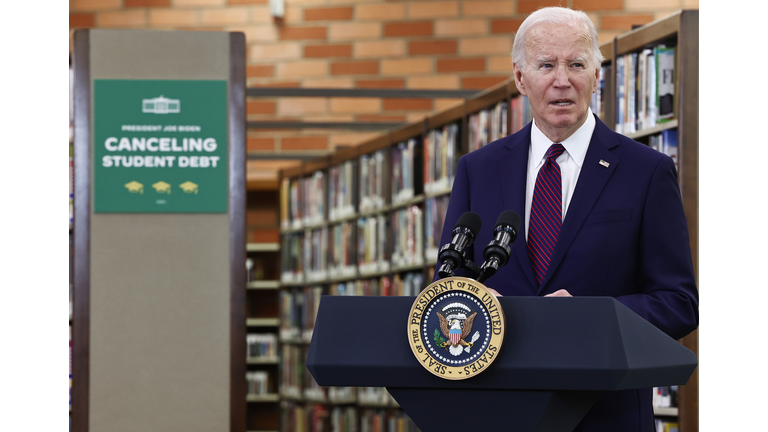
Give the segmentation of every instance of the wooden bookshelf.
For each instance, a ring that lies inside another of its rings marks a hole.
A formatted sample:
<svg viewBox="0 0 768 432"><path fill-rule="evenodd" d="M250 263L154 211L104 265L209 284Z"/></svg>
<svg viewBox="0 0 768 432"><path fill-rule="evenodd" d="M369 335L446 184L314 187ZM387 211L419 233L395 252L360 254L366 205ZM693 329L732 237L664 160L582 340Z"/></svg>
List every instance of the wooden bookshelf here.
<svg viewBox="0 0 768 432"><path fill-rule="evenodd" d="M676 128L678 136L678 180L689 230L691 250L695 274L698 275L698 100L698 32L698 10L683 10L619 36L614 41L611 59L630 53L662 44L676 47L675 64L675 93L674 107L675 117L673 121L625 135L642 142L645 137ZM685 386L680 386L678 395L679 407L675 409L662 409L656 415L677 418L680 432L698 432L698 368ZM698 355L698 329L679 341L685 346ZM615 122L605 123L612 127ZM616 89L613 85L612 89L615 96ZM611 78L616 79L615 71Z"/></svg>
<svg viewBox="0 0 768 432"><path fill-rule="evenodd" d="M274 339L274 355L265 357L247 357L245 361L247 373L267 374L267 394L247 394L244 402L246 411L246 430L257 431L279 430L280 420L279 370L280 364L280 346L278 334L280 323L278 308L279 291L281 286L277 269L280 259L279 224L279 194L277 178L265 180L247 182L246 207L246 230L247 282L245 286L246 298L246 326L248 334L272 335Z"/></svg>
<svg viewBox="0 0 768 432"><path fill-rule="evenodd" d="M326 294L341 292L342 283L347 294L361 283L386 280L394 286L396 278L418 275L422 289L431 279L437 261L433 250L427 255L426 230L432 228L427 209L432 200L450 196L450 184L442 188L425 188L425 178L429 174L430 154L425 143L431 132L452 124L458 124L457 142L451 163L455 164L460 156L470 151L469 133L476 116L486 109L489 114L499 103L506 103L506 115L502 118L507 134L514 133L512 106L519 93L512 78L448 109L427 116L423 119L339 152L281 171L279 181L281 189L281 206L282 272L286 272L288 260L304 271L309 268L303 252L304 242L312 240L304 234L320 230L332 230L339 225L383 216L387 226L383 257L390 263L387 271L364 271L360 265L352 274L322 277L309 284L303 272L281 282L281 289L296 292L303 287L320 286ZM617 124L617 72L614 62L621 56L660 44L676 47L675 120L626 135L641 142L664 131L675 130L678 135L678 176L690 233L694 269L698 273L698 134L698 11L682 11L619 36L600 47L607 73L604 77L603 120L610 128ZM402 210L412 210L418 215L422 237L412 240L422 245L421 256L409 263L394 263L397 230L393 229L394 217ZM678 420L681 432L698 432L698 393L697 376L695 372L688 384L679 388L679 408L658 408L656 416ZM336 181L331 174L336 167L349 162L353 165L353 179L346 189L352 194L355 213L329 221L330 189ZM372 209L361 209L363 189L369 185L360 179L367 168L362 163L364 156L368 162L379 150L386 154L381 166L385 173L380 185L384 204ZM398 145L413 138L416 143L411 156L413 190L399 201L395 201L399 164L396 154ZM290 202L291 193L313 202L325 212L320 220L314 219L306 223L301 222L302 213L296 209L304 201ZM680 341L697 354L697 332ZM357 228L343 241L356 247L361 235ZM298 254L290 255L286 241L291 239L302 245ZM353 247L350 265L357 266L360 262L360 251ZM323 249L332 253L344 244L330 244ZM358 399L356 404L358 411L371 407ZM316 189L307 188L311 181Z"/></svg>

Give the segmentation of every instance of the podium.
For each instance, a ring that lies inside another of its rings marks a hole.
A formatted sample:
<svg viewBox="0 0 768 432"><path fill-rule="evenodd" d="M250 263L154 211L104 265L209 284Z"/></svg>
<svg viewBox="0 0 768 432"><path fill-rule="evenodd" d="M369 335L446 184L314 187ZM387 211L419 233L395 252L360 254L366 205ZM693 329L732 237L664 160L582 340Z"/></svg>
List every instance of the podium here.
<svg viewBox="0 0 768 432"><path fill-rule="evenodd" d="M407 321L414 297L380 297L324 296L321 300L306 365L316 382L322 386L362 386L385 387L423 432L458 430L507 430L539 432L571 432L603 392L608 391L686 384L697 365L696 355L611 297L544 298L540 297L499 297L506 319L505 339L497 358L482 374L461 381L443 380L426 370L412 352L408 342Z"/></svg>

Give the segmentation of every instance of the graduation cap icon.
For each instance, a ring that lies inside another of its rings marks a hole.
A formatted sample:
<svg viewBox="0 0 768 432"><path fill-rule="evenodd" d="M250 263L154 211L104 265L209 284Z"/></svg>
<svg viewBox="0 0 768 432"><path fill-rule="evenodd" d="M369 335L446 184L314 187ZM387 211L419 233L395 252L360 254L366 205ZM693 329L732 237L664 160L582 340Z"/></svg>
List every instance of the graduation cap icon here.
<svg viewBox="0 0 768 432"><path fill-rule="evenodd" d="M125 187L129 189L127 190L131 193L138 193L143 194L143 184L140 183L136 181L132 181L126 184L125 183Z"/></svg>
<svg viewBox="0 0 768 432"><path fill-rule="evenodd" d="M191 193L198 194L198 185L189 181L182 183L180 186L185 193Z"/></svg>
<svg viewBox="0 0 768 432"><path fill-rule="evenodd" d="M158 193L165 193L170 194L171 192L171 185L163 181L160 181L152 185L153 189L154 187Z"/></svg>

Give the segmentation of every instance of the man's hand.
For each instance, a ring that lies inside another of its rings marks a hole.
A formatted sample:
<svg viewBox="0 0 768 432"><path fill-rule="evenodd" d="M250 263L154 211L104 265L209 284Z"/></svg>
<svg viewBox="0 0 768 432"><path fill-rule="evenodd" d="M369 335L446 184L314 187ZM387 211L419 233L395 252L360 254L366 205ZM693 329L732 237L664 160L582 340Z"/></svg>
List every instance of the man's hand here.
<svg viewBox="0 0 768 432"><path fill-rule="evenodd" d="M572 297L572 296L568 291L564 289L559 289L561 290L558 290L553 293L545 295L544 297Z"/></svg>
<svg viewBox="0 0 768 432"><path fill-rule="evenodd" d="M489 287L486 287L493 295L497 297L501 297L502 295L495 290Z"/></svg>

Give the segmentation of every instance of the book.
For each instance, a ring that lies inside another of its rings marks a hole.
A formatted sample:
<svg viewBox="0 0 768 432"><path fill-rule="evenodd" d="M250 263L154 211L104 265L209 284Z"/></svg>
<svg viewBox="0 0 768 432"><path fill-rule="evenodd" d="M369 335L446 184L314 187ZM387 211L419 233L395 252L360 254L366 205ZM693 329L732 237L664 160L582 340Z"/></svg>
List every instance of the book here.
<svg viewBox="0 0 768 432"><path fill-rule="evenodd" d="M459 152L459 127L457 123L453 123L444 126L439 129L432 129L424 141L424 160L425 164L424 175L424 191L427 193L439 193L450 190L452 186L458 160L457 156Z"/></svg>
<svg viewBox="0 0 768 432"><path fill-rule="evenodd" d="M679 171L678 160L678 142L677 129L670 129L662 131L661 135L662 145L661 143L662 152L672 158L674 162L676 171Z"/></svg>
<svg viewBox="0 0 768 432"><path fill-rule="evenodd" d="M658 122L665 122L674 118L675 86L675 48L659 46L655 50L656 54L657 80L657 85L656 102L658 109L658 114L657 116Z"/></svg>
<svg viewBox="0 0 768 432"><path fill-rule="evenodd" d="M392 204L396 205L407 201L414 197L415 192L414 187L414 158L416 143L416 139L412 138L408 140L398 143L392 150L393 177L392 180Z"/></svg>
<svg viewBox="0 0 768 432"><path fill-rule="evenodd" d="M334 166L329 169L328 190L329 212L329 220L334 221L351 216L355 213L352 190L353 186L353 176L354 166L353 161L349 160L339 165Z"/></svg>

